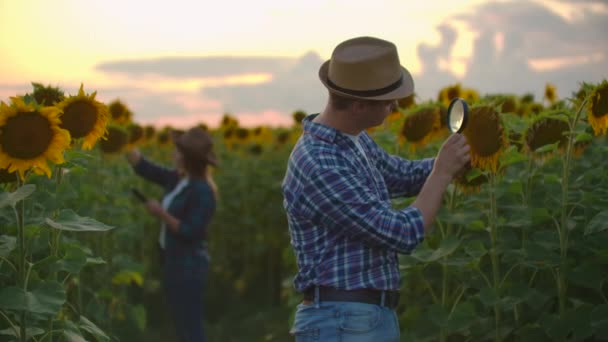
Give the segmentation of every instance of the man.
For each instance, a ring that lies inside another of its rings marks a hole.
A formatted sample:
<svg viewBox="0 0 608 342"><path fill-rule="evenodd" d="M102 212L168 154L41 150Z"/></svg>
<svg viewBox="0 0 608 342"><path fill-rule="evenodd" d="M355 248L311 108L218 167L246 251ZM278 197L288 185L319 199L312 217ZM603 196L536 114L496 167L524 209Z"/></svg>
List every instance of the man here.
<svg viewBox="0 0 608 342"><path fill-rule="evenodd" d="M367 135L365 129L381 124L396 108L396 100L414 94L414 85L411 75L401 64L394 43L371 37L360 37L344 41L336 47L330 59L322 65L319 71L320 80L329 91L329 99L323 113L307 116L303 121L303 133L291 154L283 184L284 203L299 270L294 280L295 289L303 294L304 299L297 309L292 333L298 341L399 341L399 327L394 309L398 302L399 282L398 253L409 253L422 241L437 213L447 186L469 160L469 148L463 136L456 133L447 139L435 159L412 161L389 155ZM390 197L418 195L410 207L400 210L392 209Z"/></svg>

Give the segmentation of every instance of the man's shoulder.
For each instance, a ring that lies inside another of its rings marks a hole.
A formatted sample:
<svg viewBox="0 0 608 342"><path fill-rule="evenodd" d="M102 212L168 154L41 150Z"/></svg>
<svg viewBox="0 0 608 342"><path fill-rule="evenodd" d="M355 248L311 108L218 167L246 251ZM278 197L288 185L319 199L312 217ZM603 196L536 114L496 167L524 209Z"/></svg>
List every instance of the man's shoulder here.
<svg viewBox="0 0 608 342"><path fill-rule="evenodd" d="M290 159L290 166L295 167L299 167L310 168L311 170L316 170L323 169L327 167L334 167L343 162L344 154L341 148L337 144L318 139L307 137L303 137L293 149Z"/></svg>

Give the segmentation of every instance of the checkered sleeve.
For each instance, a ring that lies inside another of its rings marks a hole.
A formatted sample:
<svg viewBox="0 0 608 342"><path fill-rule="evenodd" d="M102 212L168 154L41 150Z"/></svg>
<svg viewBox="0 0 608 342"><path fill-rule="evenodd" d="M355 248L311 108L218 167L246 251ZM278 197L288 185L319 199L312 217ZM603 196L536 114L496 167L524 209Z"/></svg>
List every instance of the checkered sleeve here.
<svg viewBox="0 0 608 342"><path fill-rule="evenodd" d="M385 181L389 193L392 198L399 197L407 197L417 195L420 191L428 176L432 170L435 158L430 158L419 160L408 160L394 155L390 155L382 149L377 146L375 154L379 156L378 167Z"/></svg>
<svg viewBox="0 0 608 342"><path fill-rule="evenodd" d="M416 207L410 207L400 210L393 209L387 201L382 201L371 187L367 179L346 166L341 167L321 168L311 175L310 181L303 192L303 205L304 213L322 226L349 237L358 240L371 247L387 248L400 253L409 253L424 239L424 227L421 212Z"/></svg>

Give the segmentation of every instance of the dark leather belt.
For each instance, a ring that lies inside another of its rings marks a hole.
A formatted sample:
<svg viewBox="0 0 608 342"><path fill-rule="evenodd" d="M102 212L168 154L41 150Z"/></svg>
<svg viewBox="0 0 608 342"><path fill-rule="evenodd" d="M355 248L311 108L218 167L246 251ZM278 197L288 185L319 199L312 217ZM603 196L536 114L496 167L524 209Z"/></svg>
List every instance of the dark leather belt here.
<svg viewBox="0 0 608 342"><path fill-rule="evenodd" d="M319 302L327 301L350 302L357 302L378 305L382 306L382 294L384 293L384 306L394 310L398 306L400 295L398 291L385 291L368 289L348 290L343 290L330 287L319 286ZM303 292L304 300L314 301L315 291L315 287L310 287Z"/></svg>

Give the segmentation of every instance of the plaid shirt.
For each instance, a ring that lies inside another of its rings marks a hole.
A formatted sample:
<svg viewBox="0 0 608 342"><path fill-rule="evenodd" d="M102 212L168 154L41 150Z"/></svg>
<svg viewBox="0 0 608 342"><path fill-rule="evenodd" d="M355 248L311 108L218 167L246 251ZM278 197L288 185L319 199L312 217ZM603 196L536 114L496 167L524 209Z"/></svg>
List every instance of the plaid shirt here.
<svg viewBox="0 0 608 342"><path fill-rule="evenodd" d="M398 290L400 285L398 253L409 253L424 239L424 224L420 210L412 206L399 210L393 209L390 201L392 197L417 195L432 169L434 159L410 161L389 154L380 147L364 131L360 134L359 141L368 159L363 156L352 140L338 130L312 122L316 114L303 119L303 134L292 151L282 186L292 245L295 251L299 270L294 280L295 288L301 292L311 286L320 285L349 290L363 288L383 290Z"/></svg>

